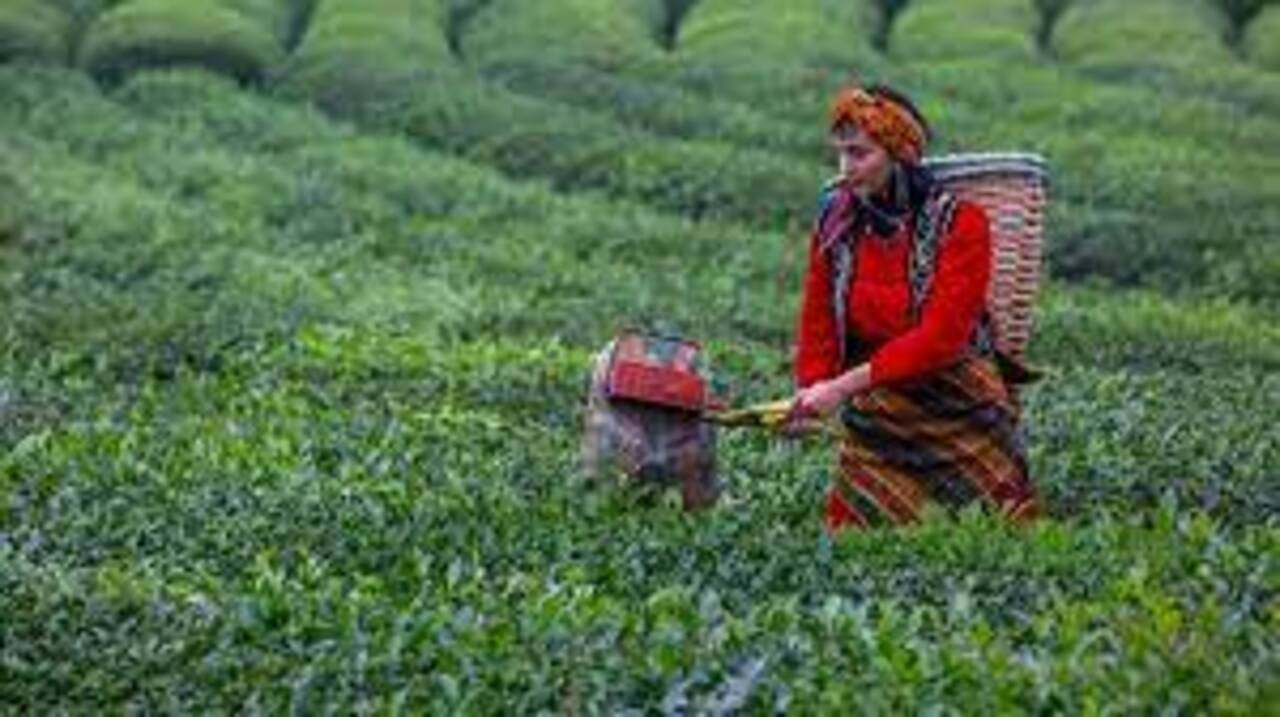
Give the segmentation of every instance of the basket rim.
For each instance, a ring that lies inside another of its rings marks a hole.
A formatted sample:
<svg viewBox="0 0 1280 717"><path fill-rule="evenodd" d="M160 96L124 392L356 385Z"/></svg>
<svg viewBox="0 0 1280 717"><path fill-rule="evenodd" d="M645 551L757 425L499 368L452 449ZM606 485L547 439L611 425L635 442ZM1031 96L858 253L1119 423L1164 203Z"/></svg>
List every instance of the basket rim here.
<svg viewBox="0 0 1280 717"><path fill-rule="evenodd" d="M972 153L957 153L931 156L924 159L923 164L940 180L996 174L1008 174L1031 175L1048 184L1050 179L1050 170L1046 158L1039 154L1027 152L976 152Z"/></svg>

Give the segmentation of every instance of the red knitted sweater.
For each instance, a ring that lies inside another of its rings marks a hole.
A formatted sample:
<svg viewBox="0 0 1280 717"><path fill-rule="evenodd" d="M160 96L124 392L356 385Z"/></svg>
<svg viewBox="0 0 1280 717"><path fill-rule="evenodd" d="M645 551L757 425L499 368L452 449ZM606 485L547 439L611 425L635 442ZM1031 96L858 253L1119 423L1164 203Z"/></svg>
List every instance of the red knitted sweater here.
<svg viewBox="0 0 1280 717"><path fill-rule="evenodd" d="M991 268L991 241L987 216L979 206L970 202L958 202L949 235L941 241L932 288L917 325L911 322L908 265L912 228L908 225L888 240L866 232L857 242L856 271L848 295L849 334L873 349L870 360L872 386L906 382L945 367L961 357L983 309ZM819 250L816 230L810 240L809 260L796 332L797 349L794 372L799 388L837 376L841 371L835 316L831 306L831 255Z"/></svg>

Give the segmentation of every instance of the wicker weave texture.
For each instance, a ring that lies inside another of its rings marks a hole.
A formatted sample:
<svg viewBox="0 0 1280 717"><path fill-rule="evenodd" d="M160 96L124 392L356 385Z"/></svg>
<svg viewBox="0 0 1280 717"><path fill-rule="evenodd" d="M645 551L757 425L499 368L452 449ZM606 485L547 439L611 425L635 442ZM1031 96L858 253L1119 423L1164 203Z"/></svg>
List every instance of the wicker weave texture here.
<svg viewBox="0 0 1280 717"><path fill-rule="evenodd" d="M1043 248L1044 212L1048 197L1048 177L1043 160L1035 155L1015 154L958 154L931 158L927 163L947 189L961 199L975 202L985 210L991 223L993 243L993 277L988 292L988 305L995 321L997 347L1020 360L1025 354L1032 330L1035 299L1040 285Z"/></svg>

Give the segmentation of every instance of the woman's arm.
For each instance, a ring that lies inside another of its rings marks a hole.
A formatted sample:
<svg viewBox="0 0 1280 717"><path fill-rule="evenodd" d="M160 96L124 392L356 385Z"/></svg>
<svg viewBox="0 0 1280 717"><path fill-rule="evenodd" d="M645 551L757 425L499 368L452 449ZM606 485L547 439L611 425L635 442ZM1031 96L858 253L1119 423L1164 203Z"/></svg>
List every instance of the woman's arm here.
<svg viewBox="0 0 1280 717"><path fill-rule="evenodd" d="M853 395L877 386L911 380L942 368L958 359L964 351L985 304L986 291L990 275L990 230L985 213L976 205L963 203L958 206L950 233L940 248L938 263L930 296L922 308L921 321L917 326L884 344L868 361L829 379L803 384L797 395L794 411L799 415L829 413Z"/></svg>
<svg viewBox="0 0 1280 717"><path fill-rule="evenodd" d="M833 310L831 304L831 270L829 256L819 248L820 234L816 228L811 234L807 269L804 281L802 300L796 328L796 350L794 364L794 376L797 387L803 388L836 375L840 369L840 354Z"/></svg>
<svg viewBox="0 0 1280 717"><path fill-rule="evenodd" d="M989 224L986 214L978 205L962 202L957 207L950 232L939 247L938 264L929 296L922 308L919 324L880 347L870 358L869 387L905 382L944 368L959 359L965 350L984 308L991 271L991 242Z"/></svg>
<svg viewBox="0 0 1280 717"><path fill-rule="evenodd" d="M792 410L794 417L802 418L812 415L824 415L832 411L848 398L868 388L870 384L870 367L868 363L863 363L831 379L817 382L799 391L794 399Z"/></svg>

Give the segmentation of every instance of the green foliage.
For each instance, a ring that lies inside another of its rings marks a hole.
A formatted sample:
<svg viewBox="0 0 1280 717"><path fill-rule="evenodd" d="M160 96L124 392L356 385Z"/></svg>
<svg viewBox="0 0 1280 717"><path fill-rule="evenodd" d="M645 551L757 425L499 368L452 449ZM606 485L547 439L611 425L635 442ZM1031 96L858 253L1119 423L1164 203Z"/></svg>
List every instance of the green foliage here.
<svg viewBox="0 0 1280 717"><path fill-rule="evenodd" d="M280 86L287 95L308 98L326 109L343 114L353 113L372 104L411 97L419 88L416 84L452 65L452 56L443 31L445 9L439 0L378 0L358 3L321 2L310 17L310 23L295 54L290 59Z"/></svg>
<svg viewBox="0 0 1280 717"><path fill-rule="evenodd" d="M68 20L64 14L44 0L6 0L0 7L0 63L22 59L47 62L63 62L67 54Z"/></svg>
<svg viewBox="0 0 1280 717"><path fill-rule="evenodd" d="M1073 4L1074 0L1034 0L1033 4L1038 14L1038 21L1036 25L1036 45L1042 52L1050 50L1054 30L1064 11Z"/></svg>
<svg viewBox="0 0 1280 717"><path fill-rule="evenodd" d="M439 64L415 65L385 64L346 43L358 34L334 28L331 36L343 40L325 49L323 7L283 89L287 94L307 97L328 110L357 119L372 128L406 134L426 146L447 151L499 168L512 176L544 178L560 189L607 193L696 217L718 217L777 226L789 220L808 220L822 174L820 168L756 150L739 150L711 143L668 141L616 123L610 117L514 92L463 71L444 57L448 47L441 41L436 54ZM353 87L346 84L351 78L376 76ZM330 84L318 67L342 79ZM322 63L311 61L321 55L328 58Z"/></svg>
<svg viewBox="0 0 1280 717"><path fill-rule="evenodd" d="M469 22L463 43L464 53L468 58L482 58L485 64L498 64L531 58L531 50L536 48L538 61L550 64L578 64L606 70L654 60L661 52L652 35L652 17L646 17L644 0L602 3L597 0L554 0L532 3L515 0L492 0Z"/></svg>
<svg viewBox="0 0 1280 717"><path fill-rule="evenodd" d="M1068 8L1057 29L1055 45L1061 57L1066 61L1097 66L1110 63L1148 64L1205 62L1215 64L1228 64L1231 60L1230 52L1223 42L1218 19L1207 3L1187 3L1180 0L1145 0L1121 2L1114 0L1076 0Z"/></svg>
<svg viewBox="0 0 1280 717"><path fill-rule="evenodd" d="M662 47L668 50L673 49L676 43L685 18L689 12L700 0L632 0L632 6L637 6L643 17L647 19L654 36Z"/></svg>
<svg viewBox="0 0 1280 717"><path fill-rule="evenodd" d="M230 78L200 71L130 72L109 92L71 69L0 66L0 698L14 712L837 712L1104 712L1264 713L1278 693L1280 441L1273 424L1280 366L1277 251L1276 124L1210 99L1175 97L1050 66L944 54L880 61L921 98L949 148L1008 146L1044 151L1054 164L1050 281L1041 297L1030 359L1049 376L1024 394L1033 476L1054 518L1020 531L974 512L903 531L825 539L818 517L831 463L829 446L734 432L721 437L725 505L696 518L576 483L579 409L589 357L620 323L656 323L704 340L736 403L784 396L805 235L772 212L808 217L820 171L802 141L757 146L758 133L800 134L819 124L825 85L785 89L831 50L820 32L802 52L781 38L748 57L714 35L634 64L594 65L590 38L575 39L542 65L530 34L493 16L454 25L451 2L371 12L323 1L284 90L322 107L243 90ZM663 109L608 110L549 78L519 83L551 69L639 104L651 92ZM640 49L665 17L654 3L607 40ZM337 92L346 62L358 79L404 77L360 95ZM1184 290L1175 294L1060 281L1097 276ZM507 38L496 63L468 43L471 30ZM710 86L721 119L679 113ZM932 12L923 1L900 17L904 34ZM489 79L476 77L450 53L451 36ZM765 24L740 18L726 24L746 38ZM252 23L275 28L268 2Z"/></svg>
<svg viewBox="0 0 1280 717"><path fill-rule="evenodd" d="M12 548L1 555L0 585L15 659L8 684L19 705L109 707L127 702L192 710L356 708L437 711L557 710L571 703L596 712L673 703L706 708L733 704L760 711L802 704L919 710L941 705L981 712L1041 708L1085 711L1103 705L1138 711L1157 705L1195 711L1258 711L1276 668L1265 584L1274 578L1275 537L1258 530L1231 536L1209 520L1166 520L1151 530L1105 520L1086 532L1056 525L1027 535L1013 535L988 522L842 541L829 551L782 528L736 519L698 523L612 505L578 505L560 491L529 505L493 486L508 475L489 483L454 481L389 488L372 481L280 479L251 486L206 477L204 489L167 498L153 479L94 494L62 493L63 506L110 498L117 506L97 530L98 540L138 541L128 524L163 526L168 548L147 562L109 558L93 565L52 562ZM499 518L520 514L557 529L532 532ZM202 510L204 519L184 525L172 518ZM59 526L89 538L89 528L66 520ZM226 566L210 564L208 556L226 556Z"/></svg>
<svg viewBox="0 0 1280 717"><path fill-rule="evenodd" d="M1228 24L1226 36L1227 42L1233 46L1237 45L1242 41L1245 29L1269 4L1274 4L1274 0L1213 0L1220 9Z"/></svg>
<svg viewBox="0 0 1280 717"><path fill-rule="evenodd" d="M1272 6L1263 10L1249 26L1245 39L1245 52L1250 61L1263 69L1280 73L1280 6Z"/></svg>
<svg viewBox="0 0 1280 717"><path fill-rule="evenodd" d="M1226 41L1226 20L1206 4L1166 0L1078 0L1066 11L1055 32L1054 47L1059 57L1090 76L1104 80L1140 84L1174 93L1191 93L1216 98L1246 111L1274 117L1280 109L1280 78L1259 73L1240 63Z"/></svg>
<svg viewBox="0 0 1280 717"><path fill-rule="evenodd" d="M412 97L391 106L372 102L379 126L408 131L431 146L448 148L516 175L545 177L565 189L598 188L701 217L713 212L750 221L804 221L811 207L810 188L824 172L812 163L820 154L822 110L844 73L803 65L803 58L849 57L849 45L823 33L807 39L802 57L789 44L760 39L777 32L744 10L724 24L720 50L704 51L681 44L671 57L660 57L631 6L604 4L581 7L555 1L535 4L486 5L458 38L463 57L509 89L502 90L454 70L414 85L405 81L387 95ZM1190 98L1158 115L1149 110L1158 97L1075 79L1050 67L1000 62L1000 57L971 52L954 61L916 57L887 75L918 96L942 133L937 150L1013 148L1045 152L1061 176L1050 243L1054 267L1064 276L1104 275L1125 283L1247 287L1242 295L1270 298L1277 264L1274 251L1252 238L1280 220L1272 184L1262 179L1277 171L1274 160L1240 153L1240 148L1280 141L1280 126L1261 120L1220 127L1222 108ZM1212 210L1186 204L1185 197L1204 193L1203 166L1225 162L1233 167L1208 191L1226 199ZM747 146L753 155L701 144L677 151L649 133ZM818 26L830 10L793 4L788 15ZM758 149L798 155L801 161L753 160ZM554 52L546 50L545 31L566 28ZM759 176L806 177L798 183L760 183ZM1019 45L1030 49L1032 30L1028 9ZM1240 223L1236 206L1247 204L1256 222ZM975 24L974 47L985 44L988 31ZM718 9L698 4L689 22ZM729 50L736 44L754 49L748 59ZM642 157L598 167L601 158ZM1185 136L1175 151L1169 151L1170 135ZM317 87L343 88L344 68L335 82ZM359 61L335 62L335 68L359 67ZM587 110L569 112L559 101ZM1158 213L1133 209L1159 205ZM930 6L915 9L927 20ZM689 90L673 88L673 78Z"/></svg>
<svg viewBox="0 0 1280 717"><path fill-rule="evenodd" d="M290 24L295 14L303 10L302 6L313 0L219 0L221 5L240 13L260 27L268 30L278 43L283 44L290 30Z"/></svg>
<svg viewBox="0 0 1280 717"><path fill-rule="evenodd" d="M976 57L970 59L909 61L904 76L942 136L938 151L956 148L978 150L1002 147L1033 149L1050 158L1054 176L1054 209L1048 225L1052 267L1059 276L1103 275L1124 283L1182 283L1177 277L1200 277L1191 283L1212 284L1217 292L1248 284L1262 291L1251 296L1272 301L1277 258L1270 246L1257 238L1273 233L1280 216L1274 209L1276 198L1264 176L1280 170L1270 154L1255 152L1256 147L1280 146L1279 128L1271 119L1240 114L1234 107L1202 98L1170 98L1153 92L1091 82L1055 68L1032 63L1010 63ZM1187 197L1207 199L1192 210ZM1207 182L1205 167L1218 168Z"/></svg>
<svg viewBox="0 0 1280 717"><path fill-rule="evenodd" d="M637 127L661 136L725 143L747 148L787 154L811 163L826 151L825 138L820 131L777 120L764 112L729 99L700 95L673 85L642 77L613 74L578 65L550 64L531 59L505 65L483 67L485 76L499 82L512 92L556 101L597 113L607 114L618 124Z"/></svg>
<svg viewBox="0 0 1280 717"><path fill-rule="evenodd" d="M1040 62L1009 62L975 51L947 58L894 51L900 63L887 65L881 60L847 64L842 72L805 67L803 58L847 54L847 43L811 36L802 51L764 39L773 29L744 12L731 27L740 46L753 49L749 57L689 51L679 44L667 67L639 66L620 70L629 83L652 84L675 81L714 102L741 103L776 120L779 136L800 132L819 140L823 113L831 91L855 68L867 79L887 79L917 98L939 131L934 151L1013 149L1040 151L1050 159L1055 174L1054 209L1048 242L1055 271L1070 278L1099 274L1127 284L1212 286L1214 291L1246 291L1243 295L1273 301L1277 261L1274 248L1256 238L1274 233L1280 222L1271 176L1280 170L1272 156L1258 153L1256 147L1280 145L1280 124L1262 115L1240 116L1233 107L1198 95L1171 97L1166 91L1100 83ZM947 33L955 42L983 45L989 31L958 16ZM538 78L555 73L530 61L504 74L533 78L533 88L555 84ZM1028 20L1020 40L1015 29L1002 34L1012 45L1029 49L1034 30ZM659 131L685 133L689 130L658 122ZM1220 167L1212 183L1204 180L1206 166ZM571 88L547 92L558 98L576 96ZM798 143L793 149L813 158L818 153ZM603 83L582 81L583 95ZM1187 197L1212 195L1213 199L1192 204ZM915 9L927 18L933 11L926 3ZM707 8L698 3L688 20ZM646 111L658 114L660 105L651 103ZM910 33L909 10L901 19ZM617 93L620 83L605 85ZM740 135L723 134L737 143Z"/></svg>
<svg viewBox="0 0 1280 717"><path fill-rule="evenodd" d="M1231 108L1197 99L1162 100L1158 95L1110 87L1077 79L1051 68L994 61L968 61L911 63L890 77L918 98L941 135L934 152L1012 148L1036 150L1050 158L1055 178L1055 212L1048 225L1052 266L1061 276L1105 275L1125 283L1180 284L1187 276L1218 291L1251 286L1250 295L1274 300L1277 257L1271 245L1256 238L1273 234L1280 223L1273 183L1264 178L1280 170L1272 155L1257 154L1255 148L1280 144L1274 122L1235 119L1224 126L1222 118ZM1209 183L1203 175L1207 165L1222 168ZM1186 204L1190 197L1217 197L1208 203ZM817 98L809 105L812 118L821 116ZM787 91L779 86L774 93L783 97ZM768 86L767 80L758 80L757 89ZM774 76L762 68L756 76ZM1160 112L1152 112L1153 102L1159 102Z"/></svg>
<svg viewBox="0 0 1280 717"><path fill-rule="evenodd" d="M122 0L43 0L46 6L55 6L62 12L66 22L66 36L65 49L69 64L78 65L80 59L83 42L88 29L102 12L120 4Z"/></svg>
<svg viewBox="0 0 1280 717"><path fill-rule="evenodd" d="M1036 60L1038 55L1034 35L1038 14L1026 0L912 0L895 23L890 48L894 56L919 61L930 61L981 57L1008 62L1026 63Z"/></svg>
<svg viewBox="0 0 1280 717"><path fill-rule="evenodd" d="M177 65L195 65L228 75L246 83L262 83L276 68L282 57L270 25L265 27L237 10L214 0L203 0L187 3L174 3L167 0L132 0L120 4L101 15L89 30L82 52L82 63L88 71L103 82L115 84L139 69Z"/></svg>
<svg viewBox="0 0 1280 717"><path fill-rule="evenodd" d="M481 18L470 27L463 39L463 55L487 76L498 80L515 92L550 99L613 115L618 121L680 138L726 140L745 146L817 156L821 147L818 133L787 126L762 113L735 102L701 96L682 90L659 78L646 79L632 69L666 63L670 59L660 54L651 36L651 27L662 24L659 17L646 17L645 8L574 0L548 0L539 3L507 2L490 3ZM660 1L646 8L655 15L664 10ZM557 37L549 52L547 34Z"/></svg>
<svg viewBox="0 0 1280 717"><path fill-rule="evenodd" d="M763 58L785 56L795 65L805 68L838 68L843 71L856 67L874 67L881 64L871 44L877 13L872 3L858 0L841 4L819 0L700 0L689 12L682 25L676 45L682 61L728 73L736 63L745 71Z"/></svg>
<svg viewBox="0 0 1280 717"><path fill-rule="evenodd" d="M874 28L871 39L873 47L882 52L887 52L889 48L889 41L892 34L895 21L904 9L910 4L910 0L872 0L870 4L874 9Z"/></svg>
<svg viewBox="0 0 1280 717"><path fill-rule="evenodd" d="M476 161L495 166L513 176L546 178L557 189L597 192L630 199L695 218L719 218L772 227L807 221L812 214L816 189L823 176L820 167L759 151L708 143L668 140L617 125L610 118L511 93L493 85L463 79L434 94L422 94L404 106L381 110L377 126L403 132L430 147L443 148Z"/></svg>

